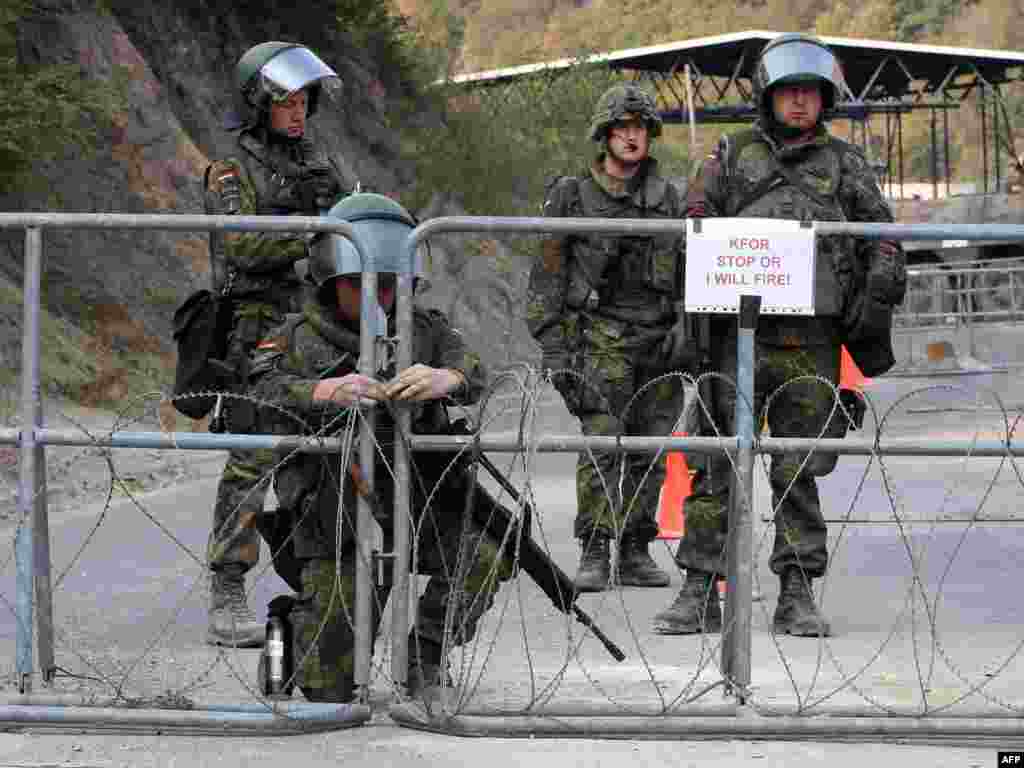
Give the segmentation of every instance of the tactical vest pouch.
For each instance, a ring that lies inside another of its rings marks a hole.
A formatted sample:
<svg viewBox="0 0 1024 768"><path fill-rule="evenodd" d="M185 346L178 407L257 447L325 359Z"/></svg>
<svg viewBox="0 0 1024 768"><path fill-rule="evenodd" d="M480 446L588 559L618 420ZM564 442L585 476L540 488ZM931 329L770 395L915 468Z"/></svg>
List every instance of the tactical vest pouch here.
<svg viewBox="0 0 1024 768"><path fill-rule="evenodd" d="M184 415L194 419L204 418L213 408L217 398L213 396L194 396L193 393L232 389L234 376L230 368L223 362L227 349L227 343L232 321L232 300L226 296L218 296L205 288L191 294L173 315L173 338L177 346L178 357L176 366L172 401L176 409Z"/></svg>

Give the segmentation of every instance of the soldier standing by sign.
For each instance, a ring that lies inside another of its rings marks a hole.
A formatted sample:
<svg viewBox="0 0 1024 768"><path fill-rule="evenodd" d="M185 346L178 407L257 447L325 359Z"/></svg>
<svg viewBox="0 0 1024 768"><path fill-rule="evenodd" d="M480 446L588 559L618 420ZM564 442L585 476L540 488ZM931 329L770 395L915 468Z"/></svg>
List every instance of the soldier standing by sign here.
<svg viewBox="0 0 1024 768"><path fill-rule="evenodd" d="M685 391L679 377L657 378L670 370L684 368L693 362L693 348L685 334L682 310L682 236L646 236L579 235L545 240L544 252L531 272L527 324L544 351L544 367L554 372L553 382L586 435L670 435L682 409ZM604 149L581 177L560 177L550 189L544 207L545 216L623 218L682 218L682 201L675 187L659 174L657 161L649 155L649 142L661 134L662 122L652 97L635 84L619 84L599 97L589 136ZM664 455L652 467L649 456L581 453L577 471L578 512L573 530L583 549L575 581L578 592L602 591L611 577L610 542L618 539L616 578L618 584L645 587L667 586L670 578L648 554L648 544L657 534L656 511L665 469Z"/></svg>
<svg viewBox="0 0 1024 768"><path fill-rule="evenodd" d="M757 217L798 220L892 222L892 213L861 150L831 136L824 125L845 87L840 66L831 50L814 37L787 33L770 42L761 53L752 79L760 119L753 128L722 138L716 151L706 159L687 193L685 217ZM833 236L818 238L813 317L764 316L757 327L754 418L759 421L767 394L773 397L766 417L773 437L842 437L850 420L836 407L833 387L808 379L788 384L795 377L816 376L836 384L839 376L841 347L844 342L861 369L869 376L885 372L894 362L890 335L893 309L902 301L905 288L905 259L897 242ZM818 453L773 456L770 475L775 513L775 540L769 567L780 577L781 590L773 621L774 632L805 636L828 635L831 628L814 603L811 580L823 576L827 565L826 531L815 478L832 472L837 456ZM677 564L687 571L685 583L674 602L654 618L654 630L670 635L722 629L716 582L724 575L729 485L733 472L728 457L708 457L696 474L692 494L686 501L686 527L676 555ZM734 315L705 315L702 348L707 368L735 378L737 325ZM710 434L734 434L735 387L715 379L706 405L715 424Z"/></svg>
<svg viewBox="0 0 1024 768"><path fill-rule="evenodd" d="M329 209L346 191L339 168L306 136L306 123L321 103L325 88L339 82L336 73L307 48L293 43L267 42L251 47L236 64L237 104L227 128L238 131L238 155L211 163L205 174L204 198L207 214L316 215ZM232 449L218 489L207 556L212 573L208 642L249 647L263 644L264 628L246 602L244 574L258 561L260 544L255 521L261 513L274 457L272 451ZM233 303L233 322L226 361L236 374L235 394L244 394L249 354L267 330L280 323L287 312L296 310L300 281L294 265L307 256L307 237L296 233L243 232L231 234L211 233L211 253L217 289ZM257 432L257 410L244 398L227 398L224 423L211 422L211 431Z"/></svg>

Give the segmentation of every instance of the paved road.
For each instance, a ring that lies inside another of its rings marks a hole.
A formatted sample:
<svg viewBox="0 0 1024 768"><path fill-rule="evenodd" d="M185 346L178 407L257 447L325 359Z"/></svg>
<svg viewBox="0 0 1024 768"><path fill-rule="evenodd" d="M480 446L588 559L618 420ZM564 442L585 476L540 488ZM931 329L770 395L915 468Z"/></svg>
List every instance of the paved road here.
<svg viewBox="0 0 1024 768"><path fill-rule="evenodd" d="M1020 481L1000 460L887 459L888 492L876 465L856 503L850 503L864 473L865 459L846 458L821 487L829 517L875 520L865 525L832 524L833 566L822 597L837 636L823 647L813 640L774 639L767 630L778 586L766 566L771 529L759 523L757 580L766 600L754 606L754 704L765 707L848 706L902 709L920 707L924 688L932 705L952 703L980 685L984 693L964 702L973 707L1023 706L1017 685L1024 673L1017 655L1024 619L1017 591L1024 572L1024 529L1017 524L963 523L980 506L985 516L1014 517ZM89 542L57 588L58 662L66 669L124 684L126 692L152 696L171 689L203 702L243 697L254 680L256 652L217 654L204 645L206 585L202 561L216 472L192 484L142 497L144 512L122 499L108 509L82 508L53 520L54 575L62 573L87 538ZM240 741L127 737L0 735L0 753L17 765L69 762L80 765L244 764L261 757L319 763L358 758L361 764L461 765L475 761L517 765L529 758L601 766L625 758L651 765L747 764L753 759L764 765L863 764L865 758L916 765L985 766L995 762L994 750L908 747L724 742L718 743L465 740L399 730L381 715L370 727L322 736ZM638 710L672 704L717 679L718 636L675 638L652 635L649 619L670 601L681 580L675 570L670 589L624 590L583 598L583 604L629 655L625 663L616 665L591 638L585 639L546 603L537 589L524 578L504 589L472 647L452 657L458 684L474 691L465 704L470 711L544 704L553 709L621 706ZM1014 383L992 376L947 381L953 388L915 395L891 423L894 434L970 435L981 416L940 410L987 398L986 385L1009 398ZM533 480L545 538L556 561L571 573L578 553L571 537L574 456L541 456ZM881 408L935 381L878 381L870 389ZM253 605L261 606L285 588L273 573L263 568L252 582ZM0 639L12 660L14 628L10 612L0 610ZM573 429L565 414L549 408L545 423L553 433ZM64 690L105 691L93 682L61 678ZM671 542L658 542L654 556L672 569ZM757 516L770 517L770 503L761 477ZM1 577L6 598L13 592L13 569L9 564ZM385 681L377 679L375 701L389 699ZM720 690L711 690L700 703L721 704ZM386 663L387 642L378 643L378 663ZM892 524L894 506L905 525Z"/></svg>

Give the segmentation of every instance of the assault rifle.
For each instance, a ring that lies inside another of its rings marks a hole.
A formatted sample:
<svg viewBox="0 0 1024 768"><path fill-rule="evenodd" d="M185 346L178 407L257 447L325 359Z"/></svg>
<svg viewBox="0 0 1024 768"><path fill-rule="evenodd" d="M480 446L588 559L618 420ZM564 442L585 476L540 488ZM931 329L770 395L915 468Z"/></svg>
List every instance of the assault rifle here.
<svg viewBox="0 0 1024 768"><path fill-rule="evenodd" d="M524 529L519 544L519 566L537 584L558 610L567 615L571 614L582 624L589 629L619 663L625 659L625 654L594 622L592 618L575 603L576 595L575 586L569 576L541 549L533 538L528 525ZM474 518L492 535L500 539L508 528L515 525L511 512L493 498L489 498L489 503L473 503ZM521 496L511 483L489 458L476 450L472 460L485 470L510 496L517 504L522 503L526 522L532 521L532 507ZM478 495L491 496L477 483L475 490Z"/></svg>
<svg viewBox="0 0 1024 768"><path fill-rule="evenodd" d="M469 503L473 518L486 532L499 541L503 541L509 530L519 534L517 528L522 527L518 553L518 568L530 576L560 612L572 616L591 631L617 661L623 661L626 655L595 623L591 617L575 603L577 595L573 581L540 547L529 532L534 510L497 466L477 449L471 455L463 454L458 459L458 465L445 472L451 460L451 454L442 452L420 452L412 464L421 486L438 477L455 493L462 493ZM498 501L477 481L473 468L474 463L483 468L517 504L522 504L524 513L521 524L516 521L512 512ZM359 494L374 504L374 494L363 479L357 464L353 462L349 470ZM463 418L447 424L446 434L470 436L474 434Z"/></svg>

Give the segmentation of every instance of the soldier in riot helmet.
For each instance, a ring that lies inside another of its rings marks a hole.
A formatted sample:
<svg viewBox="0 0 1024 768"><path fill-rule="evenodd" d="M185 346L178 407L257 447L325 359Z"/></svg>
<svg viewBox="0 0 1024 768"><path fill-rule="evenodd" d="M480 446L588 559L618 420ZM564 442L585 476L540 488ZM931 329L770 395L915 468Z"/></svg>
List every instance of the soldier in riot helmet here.
<svg viewBox="0 0 1024 768"><path fill-rule="evenodd" d="M357 406L377 406L376 437L379 446L372 487L357 488L350 457L306 453L287 455L275 475L275 492L280 503L276 517L262 529L273 547L275 569L299 593L294 599L273 601L270 609L290 626L296 683L310 701L347 701L353 696L353 612L356 557L355 516L357 492L369 500L387 541L392 531L393 479L388 468L397 436L388 402L402 402L412 407L412 430L435 433L447 426L446 404L473 403L483 391L484 373L481 363L440 311L413 309L413 364L396 375L386 369L371 377L359 372L362 264L351 242L337 235L322 235L313 241L308 278L317 286L298 313L291 315L260 344L250 372L254 392L296 414L312 429L343 433L346 412ZM419 613L410 643L410 692L438 683L447 671L443 655L446 626L452 627L451 646L470 640L501 582L511 577L511 563L500 554L500 542L463 519L467 494L444 482L427 508L427 497L448 469L447 460L432 471L425 469L433 459L420 453L412 464L412 507L416 570L432 574L419 601ZM385 196L363 192L344 199L327 214L352 223L364 247L373 249L378 298L374 332L383 335L394 322L396 279L405 239L416 223L401 205ZM389 587L380 586L376 595L374 630ZM296 421L281 421L280 432L295 433ZM422 256L415 266L417 283L424 277Z"/></svg>
<svg viewBox="0 0 1024 768"><path fill-rule="evenodd" d="M759 116L754 128L722 137L716 151L704 161L687 193L685 217L758 217L801 220L892 222L891 212L861 149L831 136L825 126L845 88L840 64L831 50L815 37L786 33L766 45L757 62L752 82ZM850 414L836 404L835 390L813 376L835 384L839 379L841 347L844 342L865 374L877 375L892 366L891 318L905 291L905 259L897 242L831 236L819 237L815 270L815 316L763 316L757 326L754 417L759 422L767 396L772 398L766 417L773 437L842 437L851 423ZM775 513L775 539L769 567L780 577L780 593L773 620L774 632L800 636L828 635L831 627L815 603L812 582L827 571L827 539L816 479L833 471L837 456L815 452L773 456L770 475ZM691 496L686 501L686 527L676 555L677 564L687 571L685 583L672 605L654 617L654 630L670 635L721 630L722 621L716 584L724 575L729 483L734 471L727 456L699 459ZM707 315L702 352L708 368L735 379L737 324L735 315ZM714 423L705 425L706 434L734 434L735 387L725 379L714 379L705 403Z"/></svg>
<svg viewBox="0 0 1024 768"><path fill-rule="evenodd" d="M317 148L306 134L306 122L321 108L327 91L340 83L335 72L307 48L296 43L265 42L248 49L237 64L235 105L225 127L237 133L237 154L211 163L204 176L205 211L212 214L317 215L327 210L351 189L333 158ZM301 283L295 266L307 256L307 235L256 231L236 233L211 233L210 240L215 289L232 299L233 324L226 361L234 373L233 394L243 396L250 352L259 339L296 306ZM212 579L208 635L209 643L252 647L263 643L264 625L257 621L246 600L244 575L258 560L260 545L254 522L262 510L273 459L271 451L231 450L218 489L208 550ZM230 397L211 425L211 430L257 431L258 410L245 397Z"/></svg>
<svg viewBox="0 0 1024 768"><path fill-rule="evenodd" d="M684 388L680 377L663 374L688 368L693 362L693 346L687 335L682 307L683 237L675 234L654 236L577 235L547 239L531 273L526 323L543 350L545 368L586 435L670 435L684 405ZM661 134L662 122L652 97L635 83L613 85L599 98L588 136L602 148L581 177L560 177L549 188L543 211L546 216L681 219L682 203L678 190L659 174L657 161L649 154L650 142ZM617 543L615 582L624 585L658 588L669 584L669 575L651 558L647 547L657 534L656 511L665 469L664 455L652 465L648 456L581 453L576 474L578 510L573 532L583 548L575 582L578 592L605 590L612 577L611 544Z"/></svg>

